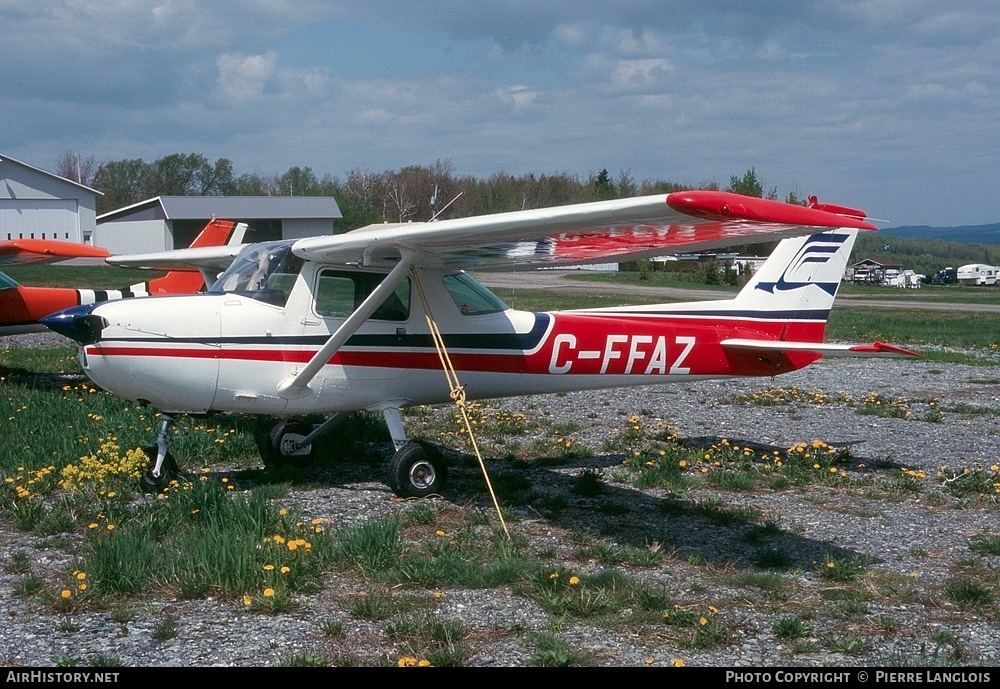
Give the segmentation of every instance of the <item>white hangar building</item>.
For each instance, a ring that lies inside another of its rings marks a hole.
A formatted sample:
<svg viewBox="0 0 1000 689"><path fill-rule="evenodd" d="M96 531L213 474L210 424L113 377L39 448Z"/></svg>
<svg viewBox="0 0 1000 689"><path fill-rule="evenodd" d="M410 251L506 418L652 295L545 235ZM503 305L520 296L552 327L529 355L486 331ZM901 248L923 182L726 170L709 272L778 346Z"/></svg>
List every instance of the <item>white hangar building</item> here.
<svg viewBox="0 0 1000 689"><path fill-rule="evenodd" d="M51 239L89 244L96 227L96 201L101 192L55 174L40 169L6 156L0 155L0 241L23 239Z"/></svg>
<svg viewBox="0 0 1000 689"><path fill-rule="evenodd" d="M256 242L333 234L333 221L343 216L333 196L160 196L97 216L97 226L93 243L117 254L139 253L186 248L212 218L246 223L249 227L243 242Z"/></svg>

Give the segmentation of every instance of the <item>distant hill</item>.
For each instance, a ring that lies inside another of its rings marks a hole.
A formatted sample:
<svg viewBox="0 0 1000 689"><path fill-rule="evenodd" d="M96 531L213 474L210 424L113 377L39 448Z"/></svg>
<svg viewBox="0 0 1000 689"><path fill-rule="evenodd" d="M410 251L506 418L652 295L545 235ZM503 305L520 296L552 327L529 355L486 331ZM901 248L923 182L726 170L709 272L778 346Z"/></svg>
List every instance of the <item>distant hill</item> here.
<svg viewBox="0 0 1000 689"><path fill-rule="evenodd" d="M903 238L920 239L940 239L945 241L959 243L1000 244L1000 223L983 225L947 227L913 226L903 226L879 229L879 235L889 235Z"/></svg>

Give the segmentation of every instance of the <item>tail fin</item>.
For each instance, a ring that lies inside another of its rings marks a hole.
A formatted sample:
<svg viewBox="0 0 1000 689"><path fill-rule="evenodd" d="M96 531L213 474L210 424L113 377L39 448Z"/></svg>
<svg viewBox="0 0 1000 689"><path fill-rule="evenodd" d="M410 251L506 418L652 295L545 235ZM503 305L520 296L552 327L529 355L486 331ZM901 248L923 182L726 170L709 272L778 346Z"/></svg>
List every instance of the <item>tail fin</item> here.
<svg viewBox="0 0 1000 689"><path fill-rule="evenodd" d="M186 270L171 270L165 276L135 285L128 289L134 292L139 289L144 289L147 295L182 294L198 292L204 284L204 278L200 272ZM213 218L191 244L191 248L218 246L226 244L237 224L232 221L217 220Z"/></svg>
<svg viewBox="0 0 1000 689"><path fill-rule="evenodd" d="M798 339L806 333L797 331L795 321L826 322L845 273L858 230L840 229L781 241L764 264L735 298L735 304L742 309L780 314L790 321L781 339ZM814 325L806 330L810 333L809 340L822 341L822 329L817 330Z"/></svg>
<svg viewBox="0 0 1000 689"><path fill-rule="evenodd" d="M844 228L808 236L783 240L760 269L733 301L740 309L782 318L786 323L779 339L733 338L720 342L726 350L753 352L758 357L787 355L798 352L829 356L860 356L915 357L919 355L906 349L881 342L865 345L823 343L825 326L847 266L858 230Z"/></svg>

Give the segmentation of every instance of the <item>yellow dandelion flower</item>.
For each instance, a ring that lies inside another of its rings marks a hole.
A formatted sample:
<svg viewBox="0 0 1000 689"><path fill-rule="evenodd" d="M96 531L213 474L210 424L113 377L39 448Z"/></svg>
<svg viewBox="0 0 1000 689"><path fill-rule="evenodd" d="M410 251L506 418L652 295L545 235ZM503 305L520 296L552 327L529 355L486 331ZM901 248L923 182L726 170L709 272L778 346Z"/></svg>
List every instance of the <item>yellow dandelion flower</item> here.
<svg viewBox="0 0 1000 689"><path fill-rule="evenodd" d="M833 562L828 562L827 565L828 568L835 568L835 563Z"/></svg>
<svg viewBox="0 0 1000 689"><path fill-rule="evenodd" d="M269 587L264 589L263 593L264 597L269 598L274 596L276 591L272 588Z"/></svg>
<svg viewBox="0 0 1000 689"><path fill-rule="evenodd" d="M713 614L717 614L718 613L718 609L714 606L709 606L709 609Z"/></svg>
<svg viewBox="0 0 1000 689"><path fill-rule="evenodd" d="M672 665L675 667L684 667L685 663L683 659L679 658L673 658L672 661Z"/></svg>
<svg viewBox="0 0 1000 689"><path fill-rule="evenodd" d="M417 664L417 666L422 667L431 667L432 665L430 661L426 659L421 659Z"/></svg>
<svg viewBox="0 0 1000 689"><path fill-rule="evenodd" d="M252 599L249 595L245 594L244 594L243 598L243 602L245 606L250 606L252 603Z"/></svg>
<svg viewBox="0 0 1000 689"><path fill-rule="evenodd" d="M708 620L704 617L703 616L699 618L699 625L704 626L708 624Z"/></svg>
<svg viewBox="0 0 1000 689"><path fill-rule="evenodd" d="M558 579L560 577L559 576L558 572L555 572L550 575L550 580Z"/></svg>
<svg viewBox="0 0 1000 689"><path fill-rule="evenodd" d="M290 567L286 566L281 566L283 567L279 570L282 574L286 574L290 571Z"/></svg>
<svg viewBox="0 0 1000 689"><path fill-rule="evenodd" d="M77 573L76 574L76 578L81 581L86 579L86 573L84 572L79 572Z"/></svg>
<svg viewBox="0 0 1000 689"><path fill-rule="evenodd" d="M682 468L687 466L686 460L680 460L678 463L679 466L682 467Z"/></svg>
<svg viewBox="0 0 1000 689"><path fill-rule="evenodd" d="M580 583L580 579L576 576L572 576L569 580L569 584L572 586L576 586Z"/></svg>
<svg viewBox="0 0 1000 689"><path fill-rule="evenodd" d="M63 589L60 594L63 599L67 599L71 597L72 596L72 592L67 589Z"/></svg>
<svg viewBox="0 0 1000 689"><path fill-rule="evenodd" d="M434 598L438 599L442 598L443 594L441 592L435 591L433 595Z"/></svg>
<svg viewBox="0 0 1000 689"><path fill-rule="evenodd" d="M445 532L441 530L438 530L434 533L436 533L436 535L440 537L445 535Z"/></svg>
<svg viewBox="0 0 1000 689"><path fill-rule="evenodd" d="M416 659L406 656L400 658L397 662L397 666L402 667L409 667L416 666Z"/></svg>
<svg viewBox="0 0 1000 689"><path fill-rule="evenodd" d="M266 571L270 571L274 570L274 565L272 564L265 564L262 568Z"/></svg>
<svg viewBox="0 0 1000 689"><path fill-rule="evenodd" d="M645 660L646 664L649 665L653 664L654 660L652 657L647 657Z"/></svg>

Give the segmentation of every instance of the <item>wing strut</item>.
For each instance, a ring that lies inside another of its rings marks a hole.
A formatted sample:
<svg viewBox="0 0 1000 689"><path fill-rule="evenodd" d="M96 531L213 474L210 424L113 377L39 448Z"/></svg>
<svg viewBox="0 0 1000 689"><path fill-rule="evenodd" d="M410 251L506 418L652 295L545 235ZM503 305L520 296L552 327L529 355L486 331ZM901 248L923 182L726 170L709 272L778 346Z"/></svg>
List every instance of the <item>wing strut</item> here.
<svg viewBox="0 0 1000 689"><path fill-rule="evenodd" d="M447 378L451 397L456 403L460 410L471 442L498 515L501 524L507 537L511 538L498 503L475 437L473 429L466 408L466 396L464 387L460 383L458 377L447 351L443 338L431 311L429 302L425 294L417 271L413 270L412 275L415 288L421 303L432 338Z"/></svg>
<svg viewBox="0 0 1000 689"><path fill-rule="evenodd" d="M393 268L386 277L368 296L330 337L324 345L296 375L279 383L277 392L286 399L304 396L309 392L308 385L330 359L375 311L389 295L406 277L410 266L408 262L403 260Z"/></svg>

